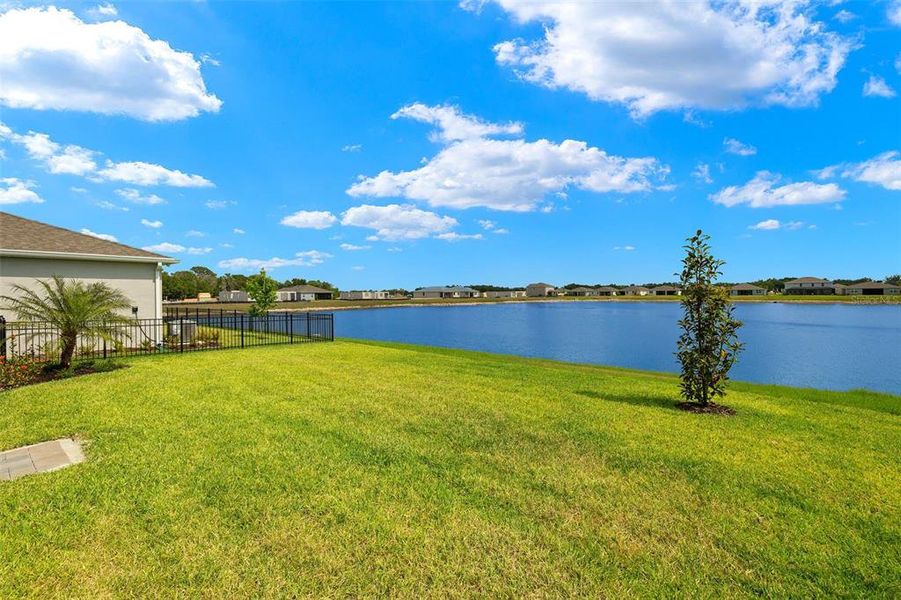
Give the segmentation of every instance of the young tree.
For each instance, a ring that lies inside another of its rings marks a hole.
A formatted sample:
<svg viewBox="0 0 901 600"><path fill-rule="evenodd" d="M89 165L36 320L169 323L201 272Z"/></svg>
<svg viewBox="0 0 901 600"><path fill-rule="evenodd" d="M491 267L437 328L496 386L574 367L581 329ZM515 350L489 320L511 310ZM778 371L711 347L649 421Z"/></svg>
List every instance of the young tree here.
<svg viewBox="0 0 901 600"><path fill-rule="evenodd" d="M43 293L18 285L12 286L17 296L4 296L0 298L9 309L15 312L20 320L34 322L47 322L59 330L61 347L60 364L64 369L70 366L79 335L110 339L115 330L114 325L129 321L118 312L131 307L131 301L120 291L100 282L88 284L78 280L68 280L54 275L50 281L36 280Z"/></svg>
<svg viewBox="0 0 901 600"><path fill-rule="evenodd" d="M699 230L688 241L681 276L683 317L679 322L682 332L678 341L676 353L681 364L681 393L686 400L706 407L715 397L724 395L728 374L743 346L738 340L737 333L742 324L733 317L733 308L726 289L715 285L715 281L721 274L721 268L725 263L712 256L708 242L709 237Z"/></svg>
<svg viewBox="0 0 901 600"><path fill-rule="evenodd" d="M249 310L250 316L264 316L268 310L275 306L277 299L277 295L278 283L266 274L265 270L262 268L259 274L250 278L246 284L245 288L253 303Z"/></svg>

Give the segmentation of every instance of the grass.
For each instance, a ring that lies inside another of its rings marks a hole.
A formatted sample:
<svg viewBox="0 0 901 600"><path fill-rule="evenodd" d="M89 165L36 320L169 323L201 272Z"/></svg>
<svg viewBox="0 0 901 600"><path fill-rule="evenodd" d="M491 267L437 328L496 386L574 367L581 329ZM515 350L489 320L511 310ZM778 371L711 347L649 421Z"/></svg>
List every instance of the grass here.
<svg viewBox="0 0 901 600"><path fill-rule="evenodd" d="M0 450L70 435L84 439L87 463L0 485L0 596L375 596L669 596L897 597L901 580L901 398L867 392L840 393L734 383L725 402L739 411L735 418L677 412L677 381L667 375L402 345L341 341L135 359L127 369L0 392Z"/></svg>
<svg viewBox="0 0 901 600"><path fill-rule="evenodd" d="M299 302L278 302L274 310L320 310L366 308L398 306L414 306L507 303L532 302L596 302L600 301L613 302L678 302L681 298L677 296L620 296L616 297L564 297L542 298L478 298L432 299L372 300L322 300ZM901 296L845 296L841 295L821 296L797 295L775 295L773 296L742 296L730 297L735 302L780 302L795 303L892 304L901 303ZM246 312L251 308L251 303L187 302L166 303L166 307L217 311L221 309L230 311L235 310Z"/></svg>

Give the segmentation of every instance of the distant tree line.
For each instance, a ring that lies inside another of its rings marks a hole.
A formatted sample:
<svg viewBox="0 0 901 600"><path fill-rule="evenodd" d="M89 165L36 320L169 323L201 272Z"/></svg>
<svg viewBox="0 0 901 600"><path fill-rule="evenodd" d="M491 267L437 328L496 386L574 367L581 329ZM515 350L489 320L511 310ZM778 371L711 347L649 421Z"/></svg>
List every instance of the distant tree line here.
<svg viewBox="0 0 901 600"><path fill-rule="evenodd" d="M237 290L245 290L253 277L248 275L227 273L219 275L206 266L194 266L187 270L162 273L162 293L164 298L170 300L181 300L189 298L195 298L202 293L208 293L215 297L222 291ZM298 285L310 285L338 292L338 288L329 282L315 279L292 278L284 281L277 281L278 288L288 287Z"/></svg>

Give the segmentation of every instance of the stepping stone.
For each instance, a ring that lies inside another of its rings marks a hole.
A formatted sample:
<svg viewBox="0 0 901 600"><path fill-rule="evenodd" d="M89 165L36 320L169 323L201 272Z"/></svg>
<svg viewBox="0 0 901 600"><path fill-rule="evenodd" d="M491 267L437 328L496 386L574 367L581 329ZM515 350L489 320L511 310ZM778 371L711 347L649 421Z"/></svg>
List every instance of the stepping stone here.
<svg viewBox="0 0 901 600"><path fill-rule="evenodd" d="M49 441L0 452L0 481L16 479L23 476L57 470L84 461L84 456L79 443L69 437L57 440Z"/></svg>

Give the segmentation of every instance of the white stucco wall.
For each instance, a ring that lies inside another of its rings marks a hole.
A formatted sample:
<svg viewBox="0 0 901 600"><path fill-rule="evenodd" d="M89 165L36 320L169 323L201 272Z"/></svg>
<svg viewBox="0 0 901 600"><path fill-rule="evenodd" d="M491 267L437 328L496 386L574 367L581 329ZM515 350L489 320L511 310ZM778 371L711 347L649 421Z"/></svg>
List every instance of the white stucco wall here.
<svg viewBox="0 0 901 600"><path fill-rule="evenodd" d="M122 291L138 309L137 317L141 319L162 318L162 287L160 277L156 263L91 260L75 260L0 256L0 295L15 295L12 286L17 284L32 288L36 285L35 279L47 279L54 275L81 280L88 283L103 282ZM0 313L8 320L15 320L14 314L0 306ZM127 310L125 316L131 316L131 311Z"/></svg>

